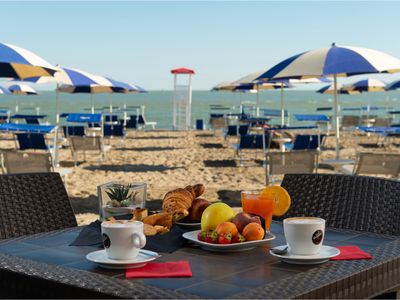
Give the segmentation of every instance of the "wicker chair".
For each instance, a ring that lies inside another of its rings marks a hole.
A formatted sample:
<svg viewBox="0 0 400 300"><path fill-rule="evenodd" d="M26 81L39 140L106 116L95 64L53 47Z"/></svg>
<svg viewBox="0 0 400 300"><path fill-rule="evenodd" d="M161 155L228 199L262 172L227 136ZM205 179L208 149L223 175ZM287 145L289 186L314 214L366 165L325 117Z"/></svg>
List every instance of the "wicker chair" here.
<svg viewBox="0 0 400 300"><path fill-rule="evenodd" d="M18 174L0 175L0 239L4 239L43 232L78 226L67 194L59 174L55 173L32 173L30 174Z"/></svg>
<svg viewBox="0 0 400 300"><path fill-rule="evenodd" d="M383 234L400 235L400 182L381 178L347 175L323 174L286 174L281 185L288 191L292 199L292 203L288 212L279 219L297 216L311 216L325 218L327 226L336 228L370 232Z"/></svg>

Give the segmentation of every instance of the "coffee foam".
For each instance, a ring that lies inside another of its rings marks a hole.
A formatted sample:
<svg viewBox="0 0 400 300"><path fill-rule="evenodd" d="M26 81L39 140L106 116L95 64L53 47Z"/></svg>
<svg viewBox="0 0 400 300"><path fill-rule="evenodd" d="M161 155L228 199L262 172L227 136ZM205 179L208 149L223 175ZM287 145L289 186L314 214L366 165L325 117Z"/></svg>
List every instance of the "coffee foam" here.
<svg viewBox="0 0 400 300"><path fill-rule="evenodd" d="M129 227L133 225L139 225L140 223L140 222L133 220L107 220L109 221L105 221L101 224L104 226L111 227Z"/></svg>
<svg viewBox="0 0 400 300"><path fill-rule="evenodd" d="M286 224L287 223L294 224L319 224L323 222L324 220L319 218L309 217L297 217L293 218L285 219Z"/></svg>

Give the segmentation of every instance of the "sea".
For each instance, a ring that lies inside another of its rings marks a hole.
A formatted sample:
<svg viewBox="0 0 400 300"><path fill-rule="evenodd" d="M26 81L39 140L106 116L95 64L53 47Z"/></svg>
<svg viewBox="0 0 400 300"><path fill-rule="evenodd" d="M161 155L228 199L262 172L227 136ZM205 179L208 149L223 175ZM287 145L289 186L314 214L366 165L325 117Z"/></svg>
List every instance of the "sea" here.
<svg viewBox="0 0 400 300"><path fill-rule="evenodd" d="M96 110L102 110L112 105L115 111L116 107L131 106L144 106L145 120L157 122L156 129L171 129L173 122L173 91L149 91L148 93L134 94L59 94L60 112L68 113L77 112L84 112L91 107L91 98L92 96ZM192 96L191 122L194 126L195 120L202 119L206 125L211 113L238 113L240 104L253 105L257 102L257 94L248 94L227 92L193 91ZM354 95L339 95L339 103L342 115L346 114L357 115L367 114L385 117L397 115L389 115L387 111L400 110L400 91L391 91L389 92L373 92ZM289 125L301 125L295 120L294 114L321 114L332 115L334 111L316 111L320 107L333 107L333 95L317 93L313 90L292 90L284 90L283 98L284 102L284 107L289 113ZM14 114L17 101L19 106L19 113L28 114L47 114L46 121L53 124L55 120L56 102L56 95L54 91L41 91L39 95L16 96L0 95L0 107L8 109ZM260 91L259 98L259 108L274 109L280 109L281 94L279 90ZM226 107L226 111L216 111L212 109L212 105L220 105ZM357 108L369 106L377 110L357 110ZM278 117L272 122L280 123Z"/></svg>

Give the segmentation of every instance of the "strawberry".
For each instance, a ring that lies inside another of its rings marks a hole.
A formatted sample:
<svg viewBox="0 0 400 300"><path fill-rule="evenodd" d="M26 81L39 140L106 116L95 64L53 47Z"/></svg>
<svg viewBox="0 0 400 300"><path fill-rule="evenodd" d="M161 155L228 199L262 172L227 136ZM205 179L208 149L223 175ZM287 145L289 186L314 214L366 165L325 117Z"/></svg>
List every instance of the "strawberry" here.
<svg viewBox="0 0 400 300"><path fill-rule="evenodd" d="M231 242L232 236L229 232L228 234L223 234L219 235L218 239L218 243L221 244L230 244Z"/></svg>
<svg viewBox="0 0 400 300"><path fill-rule="evenodd" d="M232 237L232 243L238 243L245 242L245 239L242 234L238 233L238 234Z"/></svg>
<svg viewBox="0 0 400 300"><path fill-rule="evenodd" d="M200 231L197 236L198 240L203 241L207 240L206 239L206 235L208 234L204 231Z"/></svg>
<svg viewBox="0 0 400 300"><path fill-rule="evenodd" d="M216 231L208 231L206 235L205 242L209 243L213 243L214 244L218 242L218 233L217 235Z"/></svg>

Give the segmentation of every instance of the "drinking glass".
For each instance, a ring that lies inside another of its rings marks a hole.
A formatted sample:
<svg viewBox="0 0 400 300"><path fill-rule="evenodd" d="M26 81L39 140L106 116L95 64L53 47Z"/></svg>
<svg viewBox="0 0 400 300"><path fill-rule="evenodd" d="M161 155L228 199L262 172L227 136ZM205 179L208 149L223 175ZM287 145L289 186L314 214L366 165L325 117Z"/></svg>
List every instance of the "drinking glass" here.
<svg viewBox="0 0 400 300"><path fill-rule="evenodd" d="M265 230L270 233L270 228L272 220L272 216L274 205L274 200L267 196L260 194L260 191L241 191L241 201L243 210L245 213L254 214L263 217L265 221Z"/></svg>

